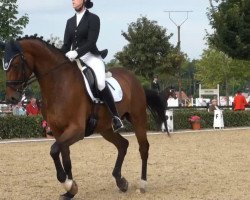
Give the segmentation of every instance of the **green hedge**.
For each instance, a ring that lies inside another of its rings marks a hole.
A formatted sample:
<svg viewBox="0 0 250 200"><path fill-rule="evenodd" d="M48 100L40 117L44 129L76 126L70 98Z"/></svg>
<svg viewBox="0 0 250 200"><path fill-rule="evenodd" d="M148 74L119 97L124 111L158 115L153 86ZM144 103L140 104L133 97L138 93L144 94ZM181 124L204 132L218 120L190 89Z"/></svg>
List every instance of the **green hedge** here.
<svg viewBox="0 0 250 200"><path fill-rule="evenodd" d="M34 138L43 137L43 130L41 126L42 116L31 117L23 116L5 116L0 118L0 139L23 138ZM192 127L188 120L190 116L197 115L201 117L201 128L213 128L213 114L201 109L186 109L175 109L173 112L174 130L189 129ZM225 110L223 113L225 127L231 127L250 126L250 111L236 112L229 110ZM157 131L161 130L159 124L158 126L153 118L149 113L148 118L148 130ZM132 125L125 120L125 131L128 132L132 131Z"/></svg>
<svg viewBox="0 0 250 200"><path fill-rule="evenodd" d="M214 114L208 112L204 110L194 109L176 109L178 110L174 110L173 114L174 124L174 129L176 130L183 129L187 129L191 128L191 125L188 120L190 116L196 115L201 117L201 128L213 128L213 124ZM224 122L224 126L227 127L235 127L246 126L250 126L250 111L245 111L237 112L230 110L224 110L223 112Z"/></svg>
<svg viewBox="0 0 250 200"><path fill-rule="evenodd" d="M33 117L29 116L30 117L24 116L18 116L6 115L8 116L0 117L0 138L4 139L19 138L35 138L42 137L43 135L43 130L41 125L42 119L42 117L40 116Z"/></svg>

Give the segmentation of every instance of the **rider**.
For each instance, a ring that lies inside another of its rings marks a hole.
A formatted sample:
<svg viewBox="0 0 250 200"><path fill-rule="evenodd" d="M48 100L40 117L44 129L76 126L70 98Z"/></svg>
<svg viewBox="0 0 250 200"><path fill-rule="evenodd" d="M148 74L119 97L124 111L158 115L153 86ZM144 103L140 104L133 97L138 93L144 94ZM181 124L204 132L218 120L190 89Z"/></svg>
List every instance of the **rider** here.
<svg viewBox="0 0 250 200"><path fill-rule="evenodd" d="M118 131L118 129L123 128L123 124L120 118L115 105L113 97L108 87L105 82L105 66L102 57L104 57L103 52L98 50L96 43L99 35L100 27L100 20L98 16L92 13L87 10L93 7L93 2L90 0L72 0L73 7L77 13L67 21L64 37L64 43L61 50L65 53L66 57L73 62L74 60L79 58L86 64L93 69L96 76L98 89L99 89L102 99L107 106L108 106L109 110L112 115L112 125L114 132Z"/></svg>

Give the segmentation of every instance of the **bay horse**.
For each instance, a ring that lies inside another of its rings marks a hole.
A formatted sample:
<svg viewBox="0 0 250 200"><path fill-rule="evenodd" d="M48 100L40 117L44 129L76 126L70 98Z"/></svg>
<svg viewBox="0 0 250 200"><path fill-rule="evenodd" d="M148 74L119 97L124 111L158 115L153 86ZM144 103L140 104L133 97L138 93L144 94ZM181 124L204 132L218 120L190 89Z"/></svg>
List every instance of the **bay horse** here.
<svg viewBox="0 0 250 200"><path fill-rule="evenodd" d="M31 78L33 73L40 86L42 101L42 114L44 118L49 124L55 138L55 142L51 147L50 154L54 162L58 181L64 186L67 193L60 195L59 199L65 200L74 198L78 191L78 187L73 178L71 161L70 156L70 145L71 145L84 138L88 119L91 114L93 107L93 103L87 93L84 81L82 75L75 62L70 62L59 49L35 36L29 36L5 43L1 42L1 48L5 47L5 55L10 56L10 62L4 65L6 72L6 100L14 104L18 102L22 96L23 89L31 82ZM161 122L166 121L164 108L161 104L157 105L160 100L160 96L153 94L145 94L144 89L133 73L123 68L115 68L111 70L113 76L117 79L121 86L123 93L123 97L121 101L116 104L117 108L122 119L126 119L131 122L139 145L139 150L142 162L140 191L144 193L147 181L147 164L149 147L149 143L147 139L147 115L146 110L147 106L152 106L153 109L157 108L157 114ZM123 192L128 191L128 182L122 175L121 170L123 163L129 144L128 140L119 134L114 132L111 126L111 116L106 106L100 105L98 113L98 122L95 131L101 134L103 138L115 145L118 151L118 154L112 174L115 178L117 187ZM153 98L156 101L148 101Z"/></svg>

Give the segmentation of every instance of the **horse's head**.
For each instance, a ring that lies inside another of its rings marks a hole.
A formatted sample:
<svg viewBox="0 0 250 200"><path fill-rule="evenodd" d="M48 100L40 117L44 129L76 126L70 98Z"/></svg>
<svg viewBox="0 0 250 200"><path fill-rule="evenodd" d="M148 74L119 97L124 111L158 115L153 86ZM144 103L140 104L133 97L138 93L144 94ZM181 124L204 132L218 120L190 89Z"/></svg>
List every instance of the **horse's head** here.
<svg viewBox="0 0 250 200"><path fill-rule="evenodd" d="M169 96L170 96L175 99L177 99L176 90L171 86L169 89Z"/></svg>
<svg viewBox="0 0 250 200"><path fill-rule="evenodd" d="M177 99L177 97L175 89L171 86L172 87L166 87L161 93L161 94L165 99L169 99L169 97L171 97L175 99Z"/></svg>
<svg viewBox="0 0 250 200"><path fill-rule="evenodd" d="M19 42L11 40L10 42L6 43L5 44L1 42L0 48L4 51L3 68L6 72L6 101L10 103L15 104L20 101L22 97L22 93L26 86L27 82L33 71L31 67L29 67L30 61L28 63L27 61L21 46Z"/></svg>

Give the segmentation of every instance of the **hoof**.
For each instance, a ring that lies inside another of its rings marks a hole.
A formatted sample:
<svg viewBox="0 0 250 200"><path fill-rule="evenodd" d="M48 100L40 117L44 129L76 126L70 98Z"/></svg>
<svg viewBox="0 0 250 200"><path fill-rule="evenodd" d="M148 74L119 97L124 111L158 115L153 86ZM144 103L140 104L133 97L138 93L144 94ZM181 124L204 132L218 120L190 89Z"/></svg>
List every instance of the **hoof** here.
<svg viewBox="0 0 250 200"><path fill-rule="evenodd" d="M69 192L71 194L75 196L78 192L78 187L75 181L74 180L71 188Z"/></svg>
<svg viewBox="0 0 250 200"><path fill-rule="evenodd" d="M143 194L146 192L145 188L140 188L140 193Z"/></svg>
<svg viewBox="0 0 250 200"><path fill-rule="evenodd" d="M136 189L136 193L141 194L147 193L145 192L147 191L143 188L139 188L141 189Z"/></svg>
<svg viewBox="0 0 250 200"><path fill-rule="evenodd" d="M59 200L72 200L73 199L75 195L72 194L68 192L62 195L60 195Z"/></svg>
<svg viewBox="0 0 250 200"><path fill-rule="evenodd" d="M72 200L74 198L67 197L63 195L60 195L59 200Z"/></svg>
<svg viewBox="0 0 250 200"><path fill-rule="evenodd" d="M128 190L128 182L123 176L122 178L116 181L117 185L120 190L120 191L125 192Z"/></svg>

